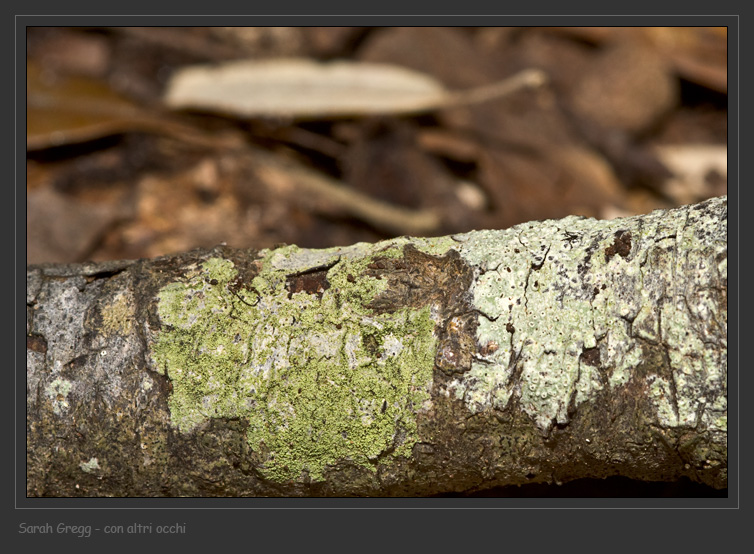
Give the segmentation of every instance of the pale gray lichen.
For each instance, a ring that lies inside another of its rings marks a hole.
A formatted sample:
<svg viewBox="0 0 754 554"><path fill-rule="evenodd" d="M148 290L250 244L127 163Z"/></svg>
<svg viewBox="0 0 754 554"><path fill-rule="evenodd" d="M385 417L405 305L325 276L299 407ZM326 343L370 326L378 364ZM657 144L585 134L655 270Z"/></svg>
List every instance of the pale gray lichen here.
<svg viewBox="0 0 754 554"><path fill-rule="evenodd" d="M90 296L85 291L86 280L79 276L64 280L48 280L40 291L37 300L39 306L44 306L44 309L35 309L33 316L33 327L31 332L47 338L46 364L51 367L53 373L58 373L75 358L80 354L84 341L84 322ZM56 314L66 314L66 317L56 317Z"/></svg>
<svg viewBox="0 0 754 554"><path fill-rule="evenodd" d="M65 379L57 377L45 388L46 396L52 401L53 411L56 415L61 415L69 409L70 405L68 400L68 396L72 388L72 383Z"/></svg>
<svg viewBox="0 0 754 554"><path fill-rule="evenodd" d="M448 385L474 414L490 408L504 409L515 393L522 408L545 433L556 423L567 423L569 410L588 400L607 385L612 388L627 384L644 357L639 338L662 344L667 349L673 383L656 375L646 376L660 421L667 426L694 426L700 413L710 428L724 430L726 362L717 349L705 348L712 325L699 325L717 312L713 300L707 292L712 277L708 264L726 265L715 258L727 249L723 228L706 229L722 239L703 242L705 222L692 224L684 210L677 210L671 218L666 211L608 222L571 217L562 220L530 223L499 231L477 231L454 237L461 243L456 247L464 259L478 269L473 288L474 306L479 310L478 343L484 345L494 341L500 348L477 358L469 371ZM600 366L611 369L606 383L592 362L581 356L590 349L599 349ZM711 384L723 382L721 394L713 394Z"/></svg>
<svg viewBox="0 0 754 554"><path fill-rule="evenodd" d="M79 468L86 473L94 473L101 470L97 456L92 458L86 462L79 463Z"/></svg>

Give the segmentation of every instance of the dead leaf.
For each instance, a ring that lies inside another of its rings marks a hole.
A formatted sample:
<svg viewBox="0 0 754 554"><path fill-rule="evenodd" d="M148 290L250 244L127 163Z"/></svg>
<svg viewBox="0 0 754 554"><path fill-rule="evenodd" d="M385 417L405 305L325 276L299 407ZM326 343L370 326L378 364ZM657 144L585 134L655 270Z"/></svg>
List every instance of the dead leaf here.
<svg viewBox="0 0 754 554"><path fill-rule="evenodd" d="M665 194L680 205L694 203L708 198L727 194L727 145L696 145L670 145L660 146L656 148L658 156L667 167L673 172L674 176L666 181L663 189Z"/></svg>
<svg viewBox="0 0 754 554"><path fill-rule="evenodd" d="M166 104L171 108L208 110L246 117L290 117L302 119L390 114L418 113L452 105L481 102L502 96L523 87L541 85L545 79L540 71L526 71L502 82L461 92L448 91L440 82L425 74L397 66L343 61L326 63L291 58L259 61L233 61L213 66L191 66L178 71L170 81L165 97Z"/></svg>
<svg viewBox="0 0 754 554"><path fill-rule="evenodd" d="M52 68L58 73L82 75L93 77L103 77L112 66L112 46L104 35L85 31L79 28L53 27L35 27L33 32L27 36L27 60L36 59L43 67Z"/></svg>
<svg viewBox="0 0 754 554"><path fill-rule="evenodd" d="M170 81L165 99L168 107L207 109L245 116L286 116L303 118L363 114L412 111L429 103L436 103L444 97L445 91L440 82L420 73L385 65L339 62L323 64L301 59L280 59L259 61L236 61L214 66L193 66L178 71Z"/></svg>
<svg viewBox="0 0 754 554"><path fill-rule="evenodd" d="M27 198L27 264L47 262L52 263L61 263L73 261L82 261L92 247L109 227L122 215L118 209L107 205L83 203L79 202L51 189L44 188L39 190L29 190Z"/></svg>
<svg viewBox="0 0 754 554"><path fill-rule="evenodd" d="M537 219L555 219L571 215L596 216L605 203L619 204L621 187L611 168L602 157L587 148L576 146L557 147L553 145L546 154L532 155L507 149L485 151L480 159L479 181L489 195L494 213L486 224L491 228L505 228L515 224Z"/></svg>
<svg viewBox="0 0 754 554"><path fill-rule="evenodd" d="M451 88L465 88L478 86L504 77L506 68L480 51L469 34L458 28L438 27L386 27L373 30L367 37L358 52L359 59L365 62L397 65L430 75Z"/></svg>
<svg viewBox="0 0 754 554"><path fill-rule="evenodd" d="M634 42L616 43L606 49L593 59L575 87L571 90L568 98L571 109L580 117L585 118L605 128L616 128L635 135L653 126L681 100L677 81L662 57L655 50L641 46Z"/></svg>
<svg viewBox="0 0 754 554"><path fill-rule="evenodd" d="M480 145L478 142L466 137L459 133L453 133L441 128L421 128L418 133L417 140L418 144L428 152L440 156L462 162L470 163L474 163L479 155Z"/></svg>
<svg viewBox="0 0 754 554"><path fill-rule="evenodd" d="M84 142L118 134L137 131L167 135L182 141L211 148L234 147L239 144L239 137L227 132L221 136L199 130L163 115L144 109L115 93L105 82L81 76L64 76L46 77L38 66L30 62L27 65L27 149L31 151Z"/></svg>
<svg viewBox="0 0 754 554"><path fill-rule="evenodd" d="M645 32L661 54L665 55L674 65L679 74L688 80L699 84L721 93L727 93L727 27L658 27L648 28Z"/></svg>
<svg viewBox="0 0 754 554"><path fill-rule="evenodd" d="M139 115L139 109L113 92L103 82L83 77L46 76L39 67L31 63L27 63L27 148L33 150L94 139L117 133L130 126L130 122Z"/></svg>
<svg viewBox="0 0 754 554"><path fill-rule="evenodd" d="M248 157L253 160L254 173L270 194L291 199L304 208L322 214L339 217L350 216L365 222L376 228L397 235L403 234L420 236L435 232L441 224L439 215L433 210L416 210L398 206L378 200L350 188L338 181L293 160L254 149L249 151Z"/></svg>
<svg viewBox="0 0 754 554"><path fill-rule="evenodd" d="M655 49L659 55L666 59L683 78L722 93L727 93L727 27L553 27L548 29L551 33L561 34L602 45L611 42L628 42L636 45L645 44Z"/></svg>

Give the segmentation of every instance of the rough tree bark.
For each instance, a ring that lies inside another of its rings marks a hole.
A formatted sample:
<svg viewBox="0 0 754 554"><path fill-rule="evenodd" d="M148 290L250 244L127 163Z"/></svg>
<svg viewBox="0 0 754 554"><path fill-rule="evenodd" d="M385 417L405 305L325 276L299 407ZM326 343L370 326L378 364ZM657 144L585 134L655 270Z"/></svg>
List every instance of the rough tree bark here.
<svg viewBox="0 0 754 554"><path fill-rule="evenodd" d="M406 238L318 251L289 246L258 252L221 247L151 260L29 267L27 274L27 495L32 496L411 496L475 490L498 486L619 475L641 480L672 481L684 476L716 488L727 487L727 199L723 197L692 206L613 221L568 218L438 238Z"/></svg>

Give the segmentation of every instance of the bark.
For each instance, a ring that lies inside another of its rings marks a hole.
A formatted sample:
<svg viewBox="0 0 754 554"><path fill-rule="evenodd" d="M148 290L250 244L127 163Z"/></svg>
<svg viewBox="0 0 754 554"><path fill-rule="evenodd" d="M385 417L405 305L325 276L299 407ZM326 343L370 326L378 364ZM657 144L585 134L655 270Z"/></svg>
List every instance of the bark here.
<svg viewBox="0 0 754 554"><path fill-rule="evenodd" d="M500 486L620 475L646 481L675 481L684 476L719 489L727 487L727 199L723 196L694 206L604 222L575 217L439 238L406 238L318 251L287 247L260 251L218 247L159 259L90 264L27 267L27 495L34 496L414 496L473 491Z"/></svg>

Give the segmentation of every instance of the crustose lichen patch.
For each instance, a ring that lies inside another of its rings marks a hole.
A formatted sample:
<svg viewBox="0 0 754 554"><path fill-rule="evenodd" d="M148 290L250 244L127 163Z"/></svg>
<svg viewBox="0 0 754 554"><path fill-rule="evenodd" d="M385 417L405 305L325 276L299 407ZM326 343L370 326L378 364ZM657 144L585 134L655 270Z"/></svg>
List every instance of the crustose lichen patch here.
<svg viewBox="0 0 754 554"><path fill-rule="evenodd" d="M298 479L304 471L314 480L321 480L328 466L345 461L371 468L393 456L408 455L416 440L416 414L429 398L436 345L430 306L410 307L389 312L366 307L388 283L365 270L371 258L345 256L330 267L300 274L288 269L278 269L265 258L261 270L246 287L238 287L233 261L213 257L187 273L186 280L168 285L159 292L158 312L163 327L152 353L157 366L172 380L173 392L168 401L173 424L183 432L194 432L211 418L248 418L248 441L265 477L279 481ZM381 254L399 256L399 249ZM277 260L288 252L274 251Z"/></svg>

